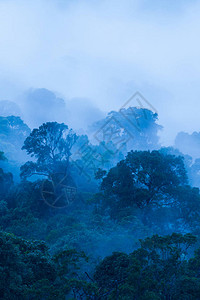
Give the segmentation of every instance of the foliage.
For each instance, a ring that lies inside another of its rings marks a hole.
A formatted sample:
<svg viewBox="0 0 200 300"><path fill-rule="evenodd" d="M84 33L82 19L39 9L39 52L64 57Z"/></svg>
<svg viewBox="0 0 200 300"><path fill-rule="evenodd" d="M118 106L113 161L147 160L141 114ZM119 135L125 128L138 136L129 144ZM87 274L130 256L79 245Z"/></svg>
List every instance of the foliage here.
<svg viewBox="0 0 200 300"><path fill-rule="evenodd" d="M140 241L141 247L128 255L124 253L114 253L110 256L105 258L96 268L94 277L101 289L108 292L109 295L107 299L179 299L197 299L200 285L200 281L197 269L198 269L199 257L198 253L194 258L187 260L188 250L196 243L196 238L189 234L184 235L178 234L173 234L169 236L162 237L157 235L151 237ZM183 284L185 285L183 289Z"/></svg>
<svg viewBox="0 0 200 300"><path fill-rule="evenodd" d="M0 175L0 264L1 271L0 282L0 299L76 299L80 300L141 299L159 299L163 300L198 299L200 291L199 269L200 265L199 237L200 231L200 194L198 188L190 186L192 175L198 184L199 163L198 158L194 163L189 155L182 155L180 151L172 148L163 148L159 150L149 151L149 149L159 148L158 132L161 128L157 123L157 115L148 110L131 109L113 112L105 119L97 123L93 128L103 135L104 124L112 119L112 126L108 129L114 132L114 136L107 134L108 139L99 140L99 144L92 144L92 140L85 135L78 136L63 123L49 122L32 131L30 135L25 124L19 118L11 117L1 119L1 140L11 149L8 143L17 149L24 142L23 149L33 158L21 166L22 181L14 184L12 174L5 169L3 164L11 165L10 160L3 162L4 156L0 151L1 166ZM66 186L75 187L76 184L76 194L71 202L61 203L66 205L57 208L53 205L55 198L60 196L60 192L66 192ZM49 193L50 203L44 196L44 192ZM139 150L141 151L130 151L124 159L127 150ZM134 139L129 139L130 135L134 134ZM188 182L186 168L190 178ZM8 142L5 138L8 132Z"/></svg>
<svg viewBox="0 0 200 300"><path fill-rule="evenodd" d="M165 205L173 201L174 193L174 188L187 184L187 177L183 162L181 158L170 155L164 155L157 151L136 151L132 151L127 155L126 159L119 162L116 167L112 168L102 180L101 188L104 194L104 199L102 205L110 208L110 214L117 217L118 213L121 209L136 206L140 208L143 208L150 205L156 205L158 206Z"/></svg>
<svg viewBox="0 0 200 300"><path fill-rule="evenodd" d="M76 136L72 130L68 130L68 126L64 124L59 124L56 122L47 122L40 126L39 129L34 129L24 142L22 149L27 151L27 153L36 159L36 163L31 161L22 166L21 171L22 171L21 176L26 177L30 176L34 174L41 174L48 175L52 174L56 172L64 172L65 175L67 167L68 169L69 159L71 153L70 151L72 147L76 140ZM64 164L61 163L64 162Z"/></svg>
<svg viewBox="0 0 200 300"><path fill-rule="evenodd" d="M158 138L158 131L162 129L162 127L156 123L158 115L150 110L146 109L133 107L129 107L128 109L123 108L119 112L111 111L106 118L99 121L95 123L91 126L90 131L99 139L103 141L107 144L112 141L114 145L117 145L117 148L122 150L124 154L128 151L133 150L143 150L154 149L159 147Z"/></svg>
<svg viewBox="0 0 200 300"><path fill-rule="evenodd" d="M5 198L6 195L11 187L12 187L13 183L13 177L11 173L5 173L0 167L0 199Z"/></svg>
<svg viewBox="0 0 200 300"><path fill-rule="evenodd" d="M20 117L10 116L6 117L0 117L0 139L1 149L9 160L15 160L23 161L24 157L23 152L22 154L21 148L26 137L29 135L30 131L29 127L22 121Z"/></svg>
<svg viewBox="0 0 200 300"><path fill-rule="evenodd" d="M30 241L19 238L10 233L0 232L0 267L1 271L0 280L0 299L14 299L18 300L25 299L55 299L55 297L60 300L65 299L65 295L69 293L73 287L75 290L79 281L79 290L82 286L82 282L77 277L78 267L77 265L80 259L85 259L85 255L74 250L65 250L53 256L50 256L48 249L44 242L36 241Z"/></svg>

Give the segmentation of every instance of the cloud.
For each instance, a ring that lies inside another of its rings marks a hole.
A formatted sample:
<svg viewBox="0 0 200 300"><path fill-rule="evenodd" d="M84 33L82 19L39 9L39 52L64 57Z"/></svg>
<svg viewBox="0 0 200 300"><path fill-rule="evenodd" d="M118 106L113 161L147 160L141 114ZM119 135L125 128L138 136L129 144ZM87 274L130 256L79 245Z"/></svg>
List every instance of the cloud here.
<svg viewBox="0 0 200 300"><path fill-rule="evenodd" d="M67 124L69 128L73 128L78 133L83 134L90 124L104 117L104 113L95 106L89 99L83 98L68 99L64 100L51 91L42 88L40 89L30 89L23 94L20 98L20 105L22 113L22 118L31 129L39 127L43 123L47 122L54 121ZM5 101L0 101L0 115L10 115L6 113L9 111L18 111L14 105L13 107L13 102Z"/></svg>
<svg viewBox="0 0 200 300"><path fill-rule="evenodd" d="M9 97L14 96L17 85L17 93L31 87L36 88L45 88L59 92L64 98L89 98L97 106L104 110L119 109L123 104L135 91L139 90L158 110L160 117L160 121L165 127L162 137L163 144L172 143L173 139L177 132L182 130L191 132L199 129L199 102L200 90L199 86L200 74L200 44L199 40L200 22L199 16L200 10L200 1L160 1L134 0L116 1L112 0L94 1L31 0L27 1L2 0L0 4L0 81L13 83L13 93L11 94L7 84L0 92L0 97L4 98L7 90Z"/></svg>

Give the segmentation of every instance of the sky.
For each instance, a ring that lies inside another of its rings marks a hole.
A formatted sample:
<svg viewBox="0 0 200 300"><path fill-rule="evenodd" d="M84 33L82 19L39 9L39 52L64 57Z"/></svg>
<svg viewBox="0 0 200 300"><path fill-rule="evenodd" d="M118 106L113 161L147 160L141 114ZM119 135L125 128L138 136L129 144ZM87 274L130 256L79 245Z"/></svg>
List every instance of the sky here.
<svg viewBox="0 0 200 300"><path fill-rule="evenodd" d="M119 110L132 95L138 91L155 107L159 115L159 123L164 126L161 136L161 142L165 145L172 145L177 132L184 131L191 133L200 130L199 112L200 108L200 1L190 0L131 0L80 0L0 0L0 100L20 101L21 95L30 88L47 88L66 100L80 98L88 99L94 105L103 111Z"/></svg>

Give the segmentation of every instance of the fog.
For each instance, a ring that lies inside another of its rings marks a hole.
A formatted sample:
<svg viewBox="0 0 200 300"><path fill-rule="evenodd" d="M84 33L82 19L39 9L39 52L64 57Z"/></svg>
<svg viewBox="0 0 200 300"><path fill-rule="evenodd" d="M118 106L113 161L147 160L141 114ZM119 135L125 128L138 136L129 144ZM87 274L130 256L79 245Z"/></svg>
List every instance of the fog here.
<svg viewBox="0 0 200 300"><path fill-rule="evenodd" d="M0 96L1 100L9 100L19 102L23 94L31 88L46 88L54 92L63 99L83 98L88 100L96 107L103 111L118 110L133 93L140 91L156 108L159 113L159 120L164 127L161 138L163 145L168 145L173 143L176 133L182 130L191 133L199 128L199 96L200 92L199 83L200 76L199 57L200 1L144 1L93 1L47 1L43 0L29 1L0 0Z"/></svg>
<svg viewBox="0 0 200 300"><path fill-rule="evenodd" d="M89 299L199 299L200 291L199 264L200 258L200 147L199 108L200 82L200 44L199 40L200 22L200 0L151 0L27 0L0 0L0 241L1 273L6 275L0 276L0 299L64 299L84 300Z"/></svg>

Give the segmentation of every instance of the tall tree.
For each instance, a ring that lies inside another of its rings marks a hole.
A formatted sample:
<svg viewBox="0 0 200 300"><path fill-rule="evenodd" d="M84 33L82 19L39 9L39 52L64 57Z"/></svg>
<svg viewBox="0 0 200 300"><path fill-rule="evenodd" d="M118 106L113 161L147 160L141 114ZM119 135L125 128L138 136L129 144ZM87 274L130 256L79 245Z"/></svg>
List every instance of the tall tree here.
<svg viewBox="0 0 200 300"><path fill-rule="evenodd" d="M158 132L162 129L162 126L157 124L158 115L150 110L142 108L132 107L127 108L129 109L121 109L119 112L113 111L110 112L107 117L93 124L90 128L90 132L95 139L99 141L104 141L106 145L111 141L119 149L126 153L131 150L149 150L156 149L160 147L159 142Z"/></svg>
<svg viewBox="0 0 200 300"><path fill-rule="evenodd" d="M29 161L21 167L21 177L28 177L36 174L40 175L40 174L48 176L56 172L61 172L66 173L68 169L69 164L69 160L71 153L70 151L72 147L76 140L76 135L71 129L69 130L67 125L62 123L60 124L56 122L48 122L41 125L38 129L34 129L31 133L26 139L22 148L24 150L36 160L37 162Z"/></svg>
<svg viewBox="0 0 200 300"><path fill-rule="evenodd" d="M164 155L157 151L130 151L127 156L126 159L119 162L116 167L112 168L102 180L101 188L103 191L105 200L103 204L111 209L114 214L119 210L136 205L137 207L142 208L151 204L156 205L161 205L170 203L174 196L174 192L175 187L187 184L187 177L182 158L171 155Z"/></svg>

